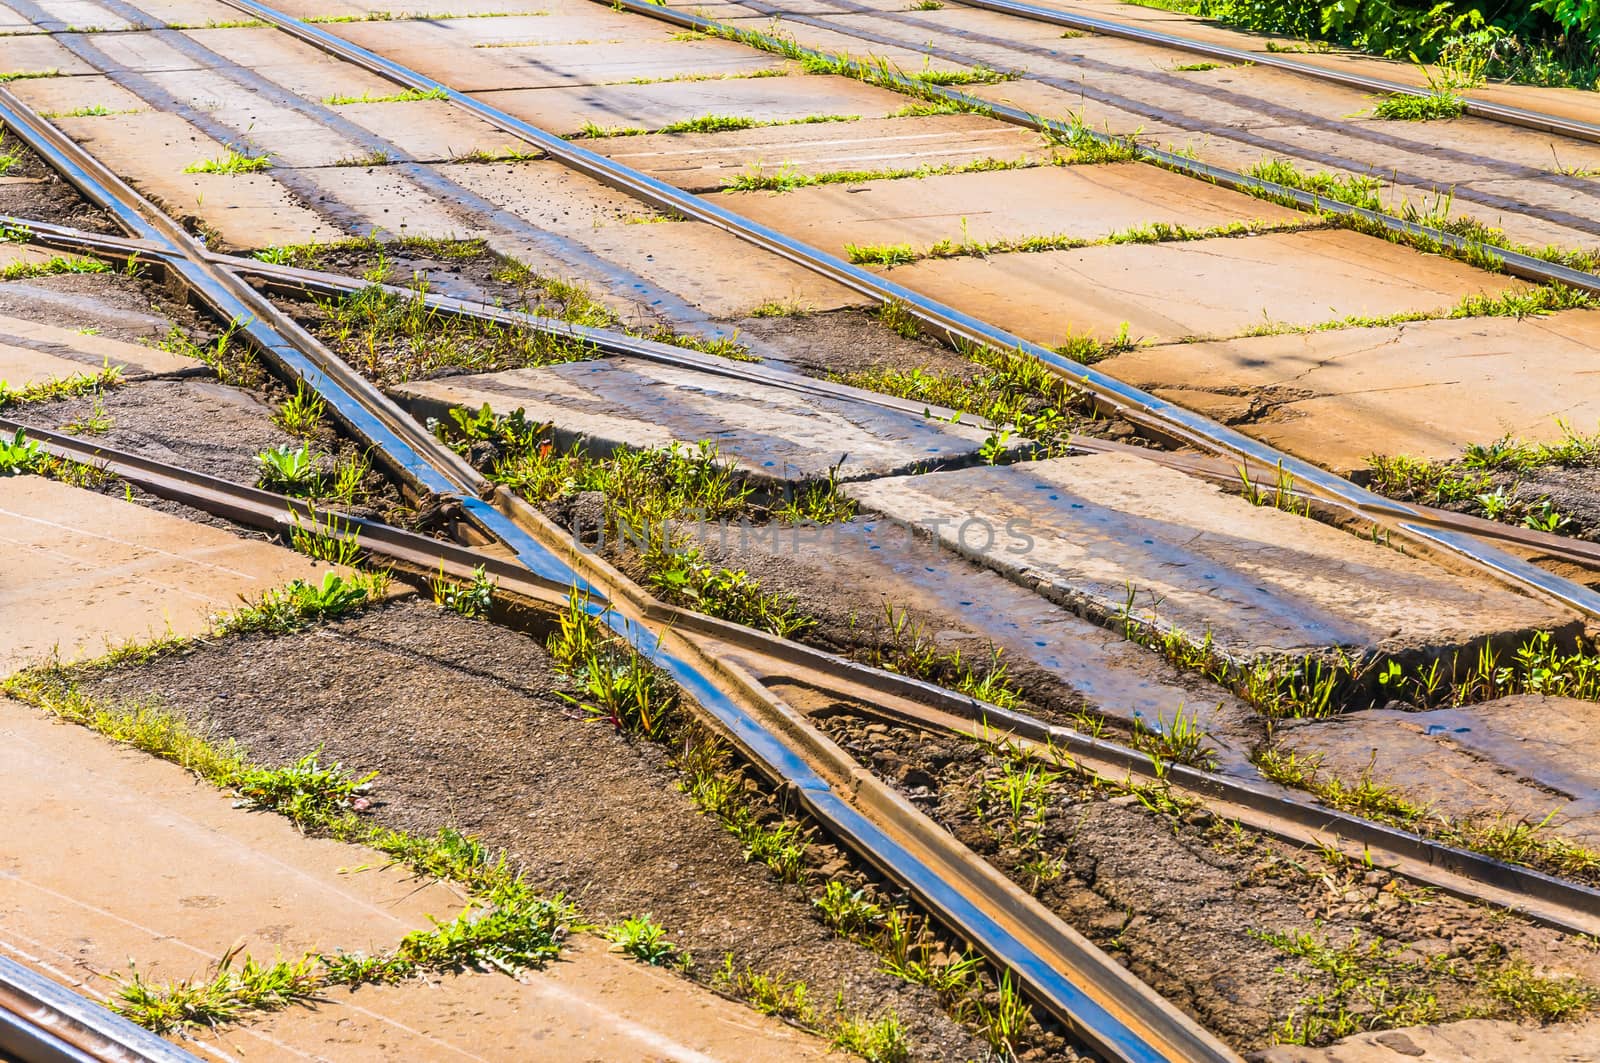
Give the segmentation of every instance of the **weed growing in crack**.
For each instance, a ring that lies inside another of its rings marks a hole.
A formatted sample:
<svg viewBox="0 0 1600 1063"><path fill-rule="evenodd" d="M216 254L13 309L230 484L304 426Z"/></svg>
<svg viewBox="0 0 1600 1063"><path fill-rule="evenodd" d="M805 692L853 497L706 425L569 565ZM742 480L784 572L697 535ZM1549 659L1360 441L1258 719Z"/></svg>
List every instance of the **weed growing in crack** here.
<svg viewBox="0 0 1600 1063"><path fill-rule="evenodd" d="M364 810L370 802L369 795L377 770L358 777L337 762L326 766L320 763L320 748L285 768L266 768L256 765L244 765L237 771L231 785L239 797L238 807L279 812L298 824L326 822L351 812Z"/></svg>
<svg viewBox="0 0 1600 1063"><path fill-rule="evenodd" d="M484 567L480 565L475 568L469 581L464 584L444 577L442 567L439 575L430 580L430 587L435 604L464 617L475 618L487 618L492 611L496 582L486 575Z"/></svg>
<svg viewBox="0 0 1600 1063"><path fill-rule="evenodd" d="M353 567L361 558L362 552L357 535L353 532L350 522L334 512L323 514L308 504L309 513L303 516L298 510L290 510L290 532L291 546L298 552L313 559L335 565Z"/></svg>
<svg viewBox="0 0 1600 1063"><path fill-rule="evenodd" d="M1036 443L1040 455L1049 456L1065 452L1072 427L1095 413L1093 401L1086 393L1033 358L1018 353L964 344L960 351L973 363L974 371L969 373L920 369L869 369L834 375L831 379L856 387L955 410L959 414L974 415L994 429L1009 425L1021 436Z"/></svg>
<svg viewBox="0 0 1600 1063"><path fill-rule="evenodd" d="M332 95L324 98L323 103L334 106L356 104L416 102L430 100L447 100L451 97L445 89L408 89L401 92L374 96L366 93L358 95Z"/></svg>
<svg viewBox="0 0 1600 1063"><path fill-rule="evenodd" d="M202 160L192 163L183 168L183 173L236 174L259 172L271 168L272 164L268 155L251 156L243 154L230 146L222 158Z"/></svg>
<svg viewBox="0 0 1600 1063"><path fill-rule="evenodd" d="M114 422L106 409L103 392L97 389L93 394L91 409L85 414L63 426L62 430L81 435L99 435L109 431Z"/></svg>
<svg viewBox="0 0 1600 1063"><path fill-rule="evenodd" d="M253 601L248 599L238 608L214 617L214 628L218 636L258 632L281 634L297 630L314 622L337 618L364 608L381 600L387 592L389 581L388 573L360 571L344 575L332 571L325 573L319 585L296 579L285 587L266 591Z"/></svg>
<svg viewBox="0 0 1600 1063"><path fill-rule="evenodd" d="M830 1045L832 1049L851 1053L871 1063L906 1063L911 1057L911 1044L907 1033L897 1014L891 1010L873 1019L851 1016L842 1016L837 1019ZM921 4L932 4L936 9L944 6L937 0L921 0Z"/></svg>
<svg viewBox="0 0 1600 1063"><path fill-rule="evenodd" d="M1000 650L990 645L987 661L975 664L958 649L941 650L921 622L914 619L909 609L898 609L886 602L878 643L864 653L869 663L883 669L940 684L1003 709L1016 708L1022 701L1021 691L1011 680Z"/></svg>
<svg viewBox="0 0 1600 1063"><path fill-rule="evenodd" d="M665 937L666 929L647 915L628 918L604 928L602 935L613 943L612 948L650 966L674 965L688 967L692 962L691 958Z"/></svg>
<svg viewBox="0 0 1600 1063"><path fill-rule="evenodd" d="M258 467L258 487L278 490L290 495L314 495L323 484L324 474L317 464L315 457L306 446L292 447L286 443L257 453L254 459Z"/></svg>
<svg viewBox="0 0 1600 1063"><path fill-rule="evenodd" d="M145 980L131 965L127 975L112 975L119 985L111 1000L111 1009L159 1035L197 1026L216 1027L250 1015L277 1011L312 999L323 985L314 956L292 961L280 960L264 966L247 955L236 969L234 965L240 948L235 948L223 956L209 981L177 981L159 985Z"/></svg>
<svg viewBox="0 0 1600 1063"><path fill-rule="evenodd" d="M312 436L321 425L326 417L326 404L319 394L305 385L303 381L297 381L295 393L283 402L271 419L291 435L300 438Z"/></svg>
<svg viewBox="0 0 1600 1063"><path fill-rule="evenodd" d="M236 342L236 338L245 325L244 321L236 319L211 342L203 346L196 343L175 325L157 346L161 349L200 361L211 369L221 383L248 389L258 387L266 381L266 372L254 354L241 342Z"/></svg>
<svg viewBox="0 0 1600 1063"><path fill-rule="evenodd" d="M868 897L864 889L852 889L845 883L838 880L830 880L825 885L822 893L813 899L813 904L822 920L842 936L855 940L876 936L881 926L884 914L883 907Z"/></svg>
<svg viewBox="0 0 1600 1063"><path fill-rule="evenodd" d="M366 168L388 165L396 161L395 157L386 150L380 149L375 149L358 155L343 157L334 161L331 165L335 167Z"/></svg>
<svg viewBox="0 0 1600 1063"><path fill-rule="evenodd" d="M75 373L69 376L40 381L15 390L0 379L0 410L15 405L46 402L55 402L86 395L99 395L105 390L121 386L124 382L121 367L108 365L94 373Z"/></svg>
<svg viewBox="0 0 1600 1063"><path fill-rule="evenodd" d="M86 274L107 273L111 271L111 266L102 260L79 256L53 256L43 261L22 261L9 263L0 268L0 281L15 281L67 274Z"/></svg>
<svg viewBox="0 0 1600 1063"><path fill-rule="evenodd" d="M609 722L620 732L654 738L663 735L670 726L678 705L676 688L622 637L611 632L590 608L587 598L574 591L560 616L558 630L549 637L547 648L565 676L566 689L558 692L561 698L591 717Z"/></svg>
<svg viewBox="0 0 1600 1063"><path fill-rule="evenodd" d="M1187 765L1206 770L1213 770L1216 762L1216 751L1208 745L1206 732L1199 726L1197 714L1186 715L1180 705L1170 722L1160 715L1153 727L1138 716L1134 718L1130 744L1136 749L1165 761Z"/></svg>
<svg viewBox="0 0 1600 1063"><path fill-rule="evenodd" d="M780 193L814 185L839 184L860 184L872 181L914 179L955 174L1032 168L1044 164L1034 159L1001 160L990 157L965 163L928 165L912 168L830 171L807 174L786 166L770 172L759 163L754 164L744 173L729 179L723 186L723 191L766 191ZM918 113L947 113L933 110L925 105L919 105ZM909 108L895 114L903 116Z"/></svg>

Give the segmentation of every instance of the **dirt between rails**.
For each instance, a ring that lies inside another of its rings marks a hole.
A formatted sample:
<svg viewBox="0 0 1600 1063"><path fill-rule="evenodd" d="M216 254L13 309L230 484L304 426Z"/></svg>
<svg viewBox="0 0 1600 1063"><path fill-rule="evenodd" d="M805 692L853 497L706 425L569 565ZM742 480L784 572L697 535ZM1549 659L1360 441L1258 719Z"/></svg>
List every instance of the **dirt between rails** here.
<svg viewBox="0 0 1600 1063"><path fill-rule="evenodd" d="M117 234L121 231L104 211L93 205L0 124L0 156L13 156L16 160L0 177L0 214L77 228L98 233Z"/></svg>
<svg viewBox="0 0 1600 1063"><path fill-rule="evenodd" d="M738 841L678 790L667 747L624 738L605 724L581 718L555 695L554 665L539 641L486 622L464 619L413 599L290 636L230 638L201 645L183 655L99 675L83 687L89 694L158 700L216 737L237 739L260 763L288 763L314 750L356 772L378 771L374 820L425 835L448 825L477 835L491 848L504 848L541 888L565 891L591 920L602 923L648 913L696 958L691 976L707 984L729 954L737 971L745 967L806 982L810 999L826 1011L840 992L847 1010L875 1015L892 1008L906 1025L918 1060L986 1059L988 1047L943 1014L929 991L886 975L872 953L831 933L815 916L802 888L779 881L764 866L745 862Z"/></svg>
<svg viewBox="0 0 1600 1063"><path fill-rule="evenodd" d="M1345 1011L1357 1029L1381 1029L1473 1017L1524 1018L1493 985L1506 970L1523 970L1600 985L1600 951L1581 940L1416 887L1381 869L1336 860L1233 828L1195 807L1170 819L1146 808L1137 799L1060 782L1053 785L1036 849L1017 845L995 788L1004 774L1002 759L974 741L930 734L841 714L818 721L841 745L977 853L984 856L1158 992L1243 1053L1264 1048L1291 1029L1304 1033L1307 1013ZM1294 956L1257 934L1307 935L1334 950L1334 962ZM1058 878L1040 880L1016 866L1030 854L1059 862ZM1312 1043L1334 1040L1325 1028Z"/></svg>

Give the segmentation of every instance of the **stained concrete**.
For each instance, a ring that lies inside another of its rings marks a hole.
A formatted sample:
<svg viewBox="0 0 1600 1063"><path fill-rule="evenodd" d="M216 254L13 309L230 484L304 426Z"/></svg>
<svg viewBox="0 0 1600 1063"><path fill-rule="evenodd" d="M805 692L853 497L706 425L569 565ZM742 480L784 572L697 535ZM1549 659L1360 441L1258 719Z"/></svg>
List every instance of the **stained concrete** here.
<svg viewBox="0 0 1600 1063"><path fill-rule="evenodd" d="M922 166L958 165L990 158L1004 160L1039 159L1049 155L1041 137L1031 132L974 115L940 115L759 128L714 134L657 134L592 141L585 146L628 166L691 191L702 192L722 189L731 179L756 167L771 174L785 168L804 174L867 170L912 169ZM730 202L743 213L750 204L748 194ZM922 186L904 186L914 191Z"/></svg>
<svg viewBox="0 0 1600 1063"><path fill-rule="evenodd" d="M106 367L120 367L127 377L172 373L194 368L199 364L192 359L160 349L0 315L0 381L16 388L84 373L94 373Z"/></svg>
<svg viewBox="0 0 1600 1063"><path fill-rule="evenodd" d="M1325 1047L1275 1045L1251 1057L1262 1063L1506 1063L1513 1060L1597 1063L1600 1058L1600 1019L1536 1027L1503 1020L1473 1019L1451 1023L1358 1034Z"/></svg>
<svg viewBox="0 0 1600 1063"><path fill-rule="evenodd" d="M928 176L913 183L897 180L804 187L782 195L728 193L718 199L731 209L840 256L848 245L909 244L920 250L940 240L981 241L1055 235L1091 240L1157 221L1199 229L1239 221L1287 222L1305 220L1299 212L1139 163L1096 166L1044 166L1032 169Z"/></svg>
<svg viewBox="0 0 1600 1063"><path fill-rule="evenodd" d="M1196 639L1210 633L1221 650L1239 656L1311 652L1335 646L1385 653L1436 653L1480 638L1541 628L1576 629L1575 616L1479 580L1468 580L1325 525L1268 507L1260 507L1170 469L1125 455L1100 455L871 481L846 488L864 506L935 536L941 543L1062 604L1102 617L1116 617L1132 595L1136 615L1180 628Z"/></svg>
<svg viewBox="0 0 1600 1063"><path fill-rule="evenodd" d="M742 380L637 359L610 358L501 373L450 377L401 385L395 392L420 416L444 417L449 406L477 408L486 402L499 414L521 409L534 421L552 421L565 439L581 439L592 453L605 453L619 446L654 447L709 440L740 469L760 479L790 481L824 476L838 464L838 476L848 479L971 462L988 435L981 431L832 396Z"/></svg>
<svg viewBox="0 0 1600 1063"><path fill-rule="evenodd" d="M319 579L326 569L289 550L161 513L129 502L33 476L0 477L0 544L8 560L5 578L0 584L0 675L57 653L65 660L101 654L111 645L165 634L192 635L209 630L211 615L237 605L239 595L254 595L297 578Z"/></svg>
<svg viewBox="0 0 1600 1063"><path fill-rule="evenodd" d="M141 974L156 981L198 977L235 946L261 961L319 952L387 950L408 932L454 916L466 903L454 887L413 879L372 850L302 835L283 817L239 811L226 794L198 785L185 769L108 743L85 730L49 721L31 708L0 698L0 817L7 825L6 873L0 876L0 946L6 954L86 995L102 999L116 988L106 978L135 960ZM527 1058L530 1044L553 1059L820 1060L826 1047L810 1037L673 976L608 953L605 943L581 934L551 967L519 978L472 974L388 987L330 991L312 1005L198 1036L207 1057L252 1060L342 1058L518 1060Z"/></svg>
<svg viewBox="0 0 1600 1063"><path fill-rule="evenodd" d="M1058 344L1068 332L1110 337L1127 321L1133 340L1154 343L1190 338L1234 335L1266 323L1314 324L1353 315L1377 316L1402 312L1447 310L1467 295L1526 289L1526 284L1345 230L1289 233L1183 242L1089 247L1076 250L923 261L888 272L899 283L1034 340Z"/></svg>
<svg viewBox="0 0 1600 1063"><path fill-rule="evenodd" d="M480 100L557 134L579 133L587 121L603 127L617 126L656 129L706 115L736 115L767 122L795 120L815 115L883 117L906 106L906 97L843 77L813 76L796 83L786 77L704 82L678 82L586 88L519 89L479 93Z"/></svg>
<svg viewBox="0 0 1600 1063"><path fill-rule="evenodd" d="M1464 707L1421 711L1371 710L1281 729L1278 744L1304 758L1317 757L1326 776L1351 781L1370 771L1371 778L1445 819L1522 819L1536 824L1551 815L1550 829L1592 849L1600 845L1600 704L1567 698L1519 695Z"/></svg>
<svg viewBox="0 0 1600 1063"><path fill-rule="evenodd" d="M1290 452L1341 471L1364 468L1371 453L1408 454L1437 459L1456 457L1466 444L1486 442L1507 434L1534 440L1557 440L1562 434L1557 417L1587 432L1600 420L1600 382L1593 355L1600 338L1600 311L1569 311L1536 319L1485 318L1420 322L1394 327L1253 338L1142 349L1108 359L1099 368L1168 399L1238 425L1240 429Z"/></svg>

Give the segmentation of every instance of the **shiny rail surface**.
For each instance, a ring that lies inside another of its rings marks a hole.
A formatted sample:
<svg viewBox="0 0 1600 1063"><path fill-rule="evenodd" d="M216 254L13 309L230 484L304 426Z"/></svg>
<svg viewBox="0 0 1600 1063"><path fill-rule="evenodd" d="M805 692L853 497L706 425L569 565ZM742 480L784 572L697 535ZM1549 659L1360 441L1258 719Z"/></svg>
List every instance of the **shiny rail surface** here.
<svg viewBox="0 0 1600 1063"><path fill-rule="evenodd" d="M22 1063L198 1063L198 1058L114 1013L6 957L0 956L0 1059Z"/></svg>

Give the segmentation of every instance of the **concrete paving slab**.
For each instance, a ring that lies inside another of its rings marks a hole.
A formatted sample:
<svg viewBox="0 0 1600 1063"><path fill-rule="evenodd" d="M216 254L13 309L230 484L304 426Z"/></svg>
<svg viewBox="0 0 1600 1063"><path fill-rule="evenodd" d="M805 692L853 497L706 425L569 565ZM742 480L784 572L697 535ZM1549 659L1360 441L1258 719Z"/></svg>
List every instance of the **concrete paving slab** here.
<svg viewBox="0 0 1600 1063"><path fill-rule="evenodd" d="M639 200L586 176L557 161L542 159L491 164L447 164L434 167L456 184L531 223L541 231L569 236L587 236L597 229L617 225L650 210ZM527 148L524 141L514 142Z"/></svg>
<svg viewBox="0 0 1600 1063"><path fill-rule="evenodd" d="M720 190L731 179L756 167L770 173L786 168L805 174L867 170L910 169L922 166L957 165L989 158L1008 160L1048 157L1048 149L1037 134L975 115L944 115L758 128L717 134L656 134L594 141L586 146L641 171L693 192Z"/></svg>
<svg viewBox="0 0 1600 1063"><path fill-rule="evenodd" d="M0 31L10 36L32 35L41 34L45 32L30 20L12 8L6 5L0 5Z"/></svg>
<svg viewBox="0 0 1600 1063"><path fill-rule="evenodd" d="M1045 166L1028 170L979 172L928 177L909 184L903 180L811 186L780 195L731 193L719 197L730 209L842 256L847 245L908 243L921 250L941 239L978 241L1051 235L1091 239L1158 221L1199 228L1246 220L1279 222L1305 219L1299 212L1139 163L1089 166Z"/></svg>
<svg viewBox="0 0 1600 1063"><path fill-rule="evenodd" d="M1254 1054L1259 1063L1413 1063L1503 1063L1510 1060L1559 1060L1563 1063L1597 1063L1600 1059L1600 1019L1533 1027L1506 1020L1473 1019L1456 1022L1357 1034L1324 1047L1276 1045Z"/></svg>
<svg viewBox="0 0 1600 1063"><path fill-rule="evenodd" d="M210 615L236 605L239 594L252 595L298 578L318 578L324 570L297 553L257 540L250 540L114 498L33 476L0 478L0 541L9 560L5 582L0 583L0 675L41 660L55 650L66 660L103 653L108 645L165 634L192 635L208 630Z"/></svg>
<svg viewBox="0 0 1600 1063"><path fill-rule="evenodd" d="M507 151L527 152L533 150L530 144L503 132L446 101L424 100L403 104L352 104L336 107L339 114L388 141L419 161L446 161L475 152L497 154Z"/></svg>
<svg viewBox="0 0 1600 1063"><path fill-rule="evenodd" d="M1457 457L1466 444L1487 442L1504 435L1551 442L1562 438L1557 417L1585 430L1600 421L1600 377L1592 354L1600 339L1600 311L1569 311L1535 319L1485 318L1423 322L1382 329L1358 329L1140 349L1106 360L1100 368L1178 403L1207 411L1289 452L1339 471L1363 468L1370 453L1407 454L1436 459Z"/></svg>
<svg viewBox="0 0 1600 1063"><path fill-rule="evenodd" d="M764 71L789 71L799 76L800 66L733 42L710 38L681 42L668 37L656 40L633 40L580 45L535 43L519 47L474 48L462 58L471 64L471 73L463 72L479 89L533 88L603 85L629 82L636 79L659 80L680 76L733 77ZM460 47L459 34L452 34L447 46ZM453 27L457 22L432 24Z"/></svg>
<svg viewBox="0 0 1600 1063"><path fill-rule="evenodd" d="M203 25L209 22L234 22L245 18L240 11L217 0L140 0L139 9L148 15L163 22L190 25Z"/></svg>
<svg viewBox="0 0 1600 1063"><path fill-rule="evenodd" d="M988 435L972 427L932 420L842 398L738 379L629 358L609 357L576 363L408 383L394 391L419 416L445 417L450 406L479 407L486 402L499 414L523 409L531 420L553 422L564 441L581 440L592 454L605 454L619 447L656 447L709 440L742 471L760 480L789 482L825 476L836 466L839 478L848 480L972 462Z"/></svg>
<svg viewBox="0 0 1600 1063"><path fill-rule="evenodd" d="M315 101L329 96L386 95L401 91L395 84L336 58L273 28L190 30L185 35L244 70L260 75L293 92ZM244 16L235 9L235 18Z"/></svg>
<svg viewBox="0 0 1600 1063"><path fill-rule="evenodd" d="M1127 455L1100 455L869 481L846 489L866 507L937 537L938 541L1065 606L1114 618L1133 594L1135 611L1200 638L1209 632L1220 649L1244 659L1266 654L1303 654L1338 646L1387 654L1438 654L1480 639L1539 628L1574 628L1574 616L1479 580L1472 581L1311 520L1251 503L1170 469Z"/></svg>
<svg viewBox="0 0 1600 1063"><path fill-rule="evenodd" d="M903 47L875 42L865 42L845 31L817 27L796 20L751 13L750 8L734 3L723 7L711 6L705 9L708 16L726 24L769 34L776 32L793 39L803 46L828 54L843 53L864 58L869 53L874 58L880 58L904 70L918 70L928 55L915 44ZM961 66L935 58L930 62L934 69L955 69Z"/></svg>
<svg viewBox="0 0 1600 1063"><path fill-rule="evenodd" d="M1235 335L1268 322L1311 325L1352 315L1377 316L1408 311L1443 311L1470 294L1494 294L1526 284L1349 231L1329 230L1157 244L1129 244L1064 251L925 261L889 271L895 281L1042 343L1059 343L1067 332L1112 336L1126 321L1135 340L1158 343L1191 338Z"/></svg>
<svg viewBox="0 0 1600 1063"><path fill-rule="evenodd" d="M588 121L604 127L616 126L655 129L710 114L739 115L759 121L788 121L819 115L838 116L883 117L905 106L906 98L853 80L831 76L813 76L804 81L805 92L796 92L788 79L771 78L705 82L686 82L582 88L529 89L480 93L479 99L550 131L564 135L580 132Z"/></svg>
<svg viewBox="0 0 1600 1063"><path fill-rule="evenodd" d="M373 851L302 835L283 817L244 812L178 767L111 744L84 730L52 722L26 706L0 699L0 770L8 781L0 800L10 842L0 886L0 947L9 955L89 996L103 997L115 989L104 977L135 958L143 975L159 980L199 976L235 945L262 960L314 951L386 949L434 915L448 919L464 905L454 888L410 878ZM337 1058L516 1060L535 1043L554 1058L714 1060L819 1060L827 1050L817 1040L673 976L626 960L581 935L554 965L519 979L483 974L326 994L314 1007L296 1008L259 1022L204 1032L191 1046L214 1058L259 1060Z"/></svg>
<svg viewBox="0 0 1600 1063"><path fill-rule="evenodd" d="M161 349L0 315L0 381L15 388L83 373L94 373L105 367L122 367L125 376L132 377L180 372L198 366L196 361Z"/></svg>
<svg viewBox="0 0 1600 1063"><path fill-rule="evenodd" d="M50 37L33 35L6 38L4 50L0 55L0 75L52 72L62 75L94 73L92 68Z"/></svg>
<svg viewBox="0 0 1600 1063"><path fill-rule="evenodd" d="M107 77L98 75L82 75L71 77L21 80L9 83L7 87L32 107L48 115L56 115L88 107L99 106L113 112L142 111L146 106L142 100ZM119 113L99 117L108 122L125 116Z"/></svg>
<svg viewBox="0 0 1600 1063"><path fill-rule="evenodd" d="M183 173L185 165L223 156L228 149L175 114L148 112L107 121L103 118L57 119L62 129L149 196L156 198L176 217L199 216L231 246L250 248L336 239L346 234L297 201L268 171L238 174Z"/></svg>
<svg viewBox="0 0 1600 1063"><path fill-rule="evenodd" d="M1353 781L1369 770L1372 778L1447 819L1523 819L1537 823L1552 815L1550 828L1589 848L1600 846L1600 705L1568 698L1520 695L1469 706L1417 712L1376 709L1279 730L1278 745L1303 757L1319 757L1324 776Z"/></svg>

